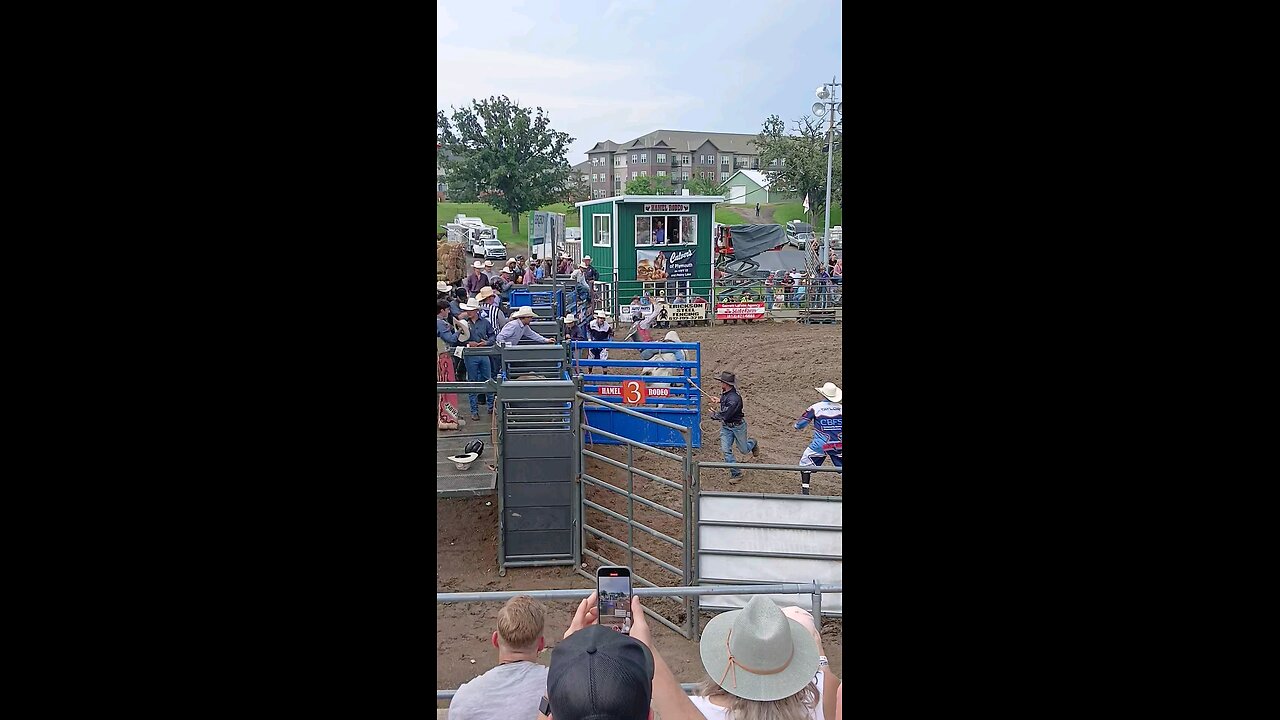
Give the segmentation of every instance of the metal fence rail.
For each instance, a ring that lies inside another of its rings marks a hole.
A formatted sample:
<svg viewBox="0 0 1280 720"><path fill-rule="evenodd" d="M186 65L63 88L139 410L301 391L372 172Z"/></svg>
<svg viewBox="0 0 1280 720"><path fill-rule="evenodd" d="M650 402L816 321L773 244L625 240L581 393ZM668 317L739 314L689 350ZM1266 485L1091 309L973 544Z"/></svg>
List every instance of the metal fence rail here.
<svg viewBox="0 0 1280 720"><path fill-rule="evenodd" d="M815 609L820 608L820 600L822 593L843 593L842 584L820 584L815 581L807 583L791 583L745 586L737 585L668 587L635 587L632 591L635 596L675 596L694 597L708 595L785 594L812 594L815 598ZM437 603L505 601L517 596L528 596L541 600L575 600L588 597L595 589L567 589L563 590L508 591L437 593ZM437 690L437 700L451 700L457 690ZM695 692L698 685L693 683L685 683L680 686L688 694ZM814 615L816 623L821 623L820 609Z"/></svg>

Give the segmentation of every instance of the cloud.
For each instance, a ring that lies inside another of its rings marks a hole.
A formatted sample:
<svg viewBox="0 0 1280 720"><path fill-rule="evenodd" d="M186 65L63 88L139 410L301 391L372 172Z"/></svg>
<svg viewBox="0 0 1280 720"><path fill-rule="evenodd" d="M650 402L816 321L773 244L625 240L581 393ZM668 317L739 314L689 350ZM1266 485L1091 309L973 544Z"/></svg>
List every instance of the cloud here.
<svg viewBox="0 0 1280 720"><path fill-rule="evenodd" d="M673 108L697 107L702 101L682 90L676 91L665 88L641 67L603 60L581 60L509 49L494 49L487 45L473 46L437 45L437 108L449 114L449 108L469 105L472 100L498 95L505 95L527 107L542 107L550 116L552 127L574 137L569 158L571 163L581 162L584 152L598 141L608 139L621 142L651 130L672 126Z"/></svg>

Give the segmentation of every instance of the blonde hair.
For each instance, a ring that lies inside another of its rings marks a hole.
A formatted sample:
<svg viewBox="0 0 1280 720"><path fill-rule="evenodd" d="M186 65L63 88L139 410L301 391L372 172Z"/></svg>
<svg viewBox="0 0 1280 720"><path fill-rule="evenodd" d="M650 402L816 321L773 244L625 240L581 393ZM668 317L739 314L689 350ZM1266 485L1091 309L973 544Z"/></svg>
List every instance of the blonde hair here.
<svg viewBox="0 0 1280 720"><path fill-rule="evenodd" d="M698 695L705 697L720 695L728 700L727 717L731 720L811 720L818 705L819 691L812 681L799 691L791 696L779 700L769 701L754 701L735 696L708 677L698 687Z"/></svg>
<svg viewBox="0 0 1280 720"><path fill-rule="evenodd" d="M513 598L506 602L498 614L497 629L501 642L511 649L526 649L534 646L543 633L545 618L545 613L543 605L528 595L522 595Z"/></svg>

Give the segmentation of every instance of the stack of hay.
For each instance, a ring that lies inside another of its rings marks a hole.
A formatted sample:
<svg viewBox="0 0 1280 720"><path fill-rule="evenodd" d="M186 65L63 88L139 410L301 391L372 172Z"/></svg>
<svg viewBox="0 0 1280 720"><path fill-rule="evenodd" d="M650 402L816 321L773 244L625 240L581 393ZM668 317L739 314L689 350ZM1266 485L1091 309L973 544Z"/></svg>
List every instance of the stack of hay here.
<svg viewBox="0 0 1280 720"><path fill-rule="evenodd" d="M464 247L460 244L439 240L437 244L437 280L442 280L450 284L455 285L464 280L466 275L465 266L465 256Z"/></svg>

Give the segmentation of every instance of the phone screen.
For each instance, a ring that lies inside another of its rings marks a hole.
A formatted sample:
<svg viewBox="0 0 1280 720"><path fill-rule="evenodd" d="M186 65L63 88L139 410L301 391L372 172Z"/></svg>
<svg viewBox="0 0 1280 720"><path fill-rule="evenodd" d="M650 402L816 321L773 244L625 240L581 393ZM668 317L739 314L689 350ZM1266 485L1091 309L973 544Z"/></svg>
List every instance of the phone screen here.
<svg viewBox="0 0 1280 720"><path fill-rule="evenodd" d="M599 623L610 627L628 635L631 627L631 598L632 590L630 570L624 567L602 566L597 572Z"/></svg>

